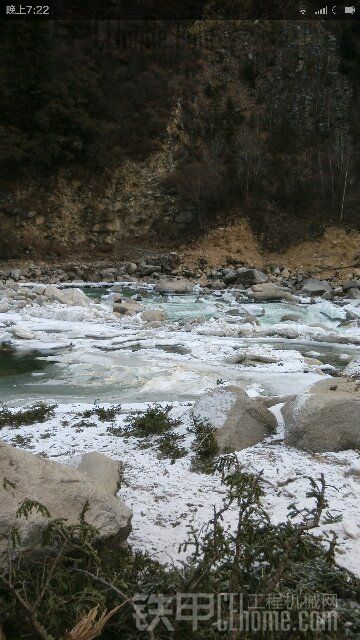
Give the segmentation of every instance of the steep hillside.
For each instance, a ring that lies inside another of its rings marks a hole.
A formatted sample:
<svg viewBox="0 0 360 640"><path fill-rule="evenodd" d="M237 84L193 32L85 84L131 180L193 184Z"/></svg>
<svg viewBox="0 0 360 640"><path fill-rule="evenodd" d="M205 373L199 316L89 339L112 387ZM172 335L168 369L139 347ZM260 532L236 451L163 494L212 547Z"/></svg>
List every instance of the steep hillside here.
<svg viewBox="0 0 360 640"><path fill-rule="evenodd" d="M67 255L76 245L78 254L99 253L117 254L133 243L180 245L234 219L247 219L264 251L279 251L303 239L319 237L330 224L352 229L359 226L359 76L359 35L357 29L322 23L267 21L208 21L184 23L121 24L70 24L58 26L20 24L2 26L0 90L0 220L2 231L0 250L4 257L23 255Z"/></svg>
<svg viewBox="0 0 360 640"><path fill-rule="evenodd" d="M192 269L197 268L202 265L215 269L220 265L230 264L240 260L255 267L265 268L267 266L275 265L296 271L303 270L315 274L321 274L325 277L332 275L337 272L345 276L354 272L354 268L360 267L360 233L354 230L347 231L338 227L328 227L321 238L301 241L279 253L261 250L258 240L247 220L241 219L216 228L197 239L183 244L179 249L183 264Z"/></svg>

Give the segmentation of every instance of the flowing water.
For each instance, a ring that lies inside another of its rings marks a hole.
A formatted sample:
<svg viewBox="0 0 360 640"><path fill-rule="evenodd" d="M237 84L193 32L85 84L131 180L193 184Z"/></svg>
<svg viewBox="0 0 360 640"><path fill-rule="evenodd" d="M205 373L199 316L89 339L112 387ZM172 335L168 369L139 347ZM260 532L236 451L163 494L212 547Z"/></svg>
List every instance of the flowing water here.
<svg viewBox="0 0 360 640"><path fill-rule="evenodd" d="M48 322L46 329L54 334L62 334L71 341L69 346L48 350L45 341L40 352L12 352L0 354L0 400L16 404L42 399L60 402L81 401L128 402L192 400L219 382L237 384L249 390L261 389L272 395L294 393L320 377L321 373L292 366L300 354L317 359L340 370L360 352L359 348L349 344L333 344L302 339L288 340L281 338L256 336L248 338L233 336L201 335L185 326L189 321L199 318L225 320L228 326L236 328L240 320L237 314L245 312L255 316L262 327L269 327L279 322L284 314L296 313L304 324L321 323L335 330L341 321L324 315L318 305L283 303L251 304L244 300L237 301L231 294L161 296L146 286L136 290L130 287L122 289L123 296L141 295L141 304L150 308L161 308L166 312L169 322L166 327L152 328L132 326L115 328L106 325L66 321ZM284 364L277 366L245 366L229 364L226 358L238 349L253 349L254 346L273 350L284 359ZM111 303L110 287L83 287L87 295L99 304Z"/></svg>

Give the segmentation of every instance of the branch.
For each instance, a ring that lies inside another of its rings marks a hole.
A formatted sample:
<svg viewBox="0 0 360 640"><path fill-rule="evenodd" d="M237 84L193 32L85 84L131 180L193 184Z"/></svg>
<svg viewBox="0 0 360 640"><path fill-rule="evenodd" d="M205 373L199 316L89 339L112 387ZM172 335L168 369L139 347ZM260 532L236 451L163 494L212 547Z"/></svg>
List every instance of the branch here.
<svg viewBox="0 0 360 640"><path fill-rule="evenodd" d="M55 570L65 551L68 542L65 542L59 551L49 571L48 575L40 593L36 601L35 602L34 606L36 609L43 599L45 595L47 589L54 574Z"/></svg>
<svg viewBox="0 0 360 640"><path fill-rule="evenodd" d="M128 596L114 585L102 578L92 573L82 569L77 568L73 568L72 570L87 576L93 580L98 582L104 586L111 590L115 593L121 598L130 604L131 604L136 614L143 620L144 624L148 624L145 616L138 607L132 598L128 598ZM146 629L150 640L156 640L154 633L151 629Z"/></svg>
<svg viewBox="0 0 360 640"><path fill-rule="evenodd" d="M44 640L52 640L45 629L42 624L37 621L35 612L33 608L22 597L15 587L2 575L0 575L0 579L3 584L8 591L10 591L20 606L24 611L38 637Z"/></svg>

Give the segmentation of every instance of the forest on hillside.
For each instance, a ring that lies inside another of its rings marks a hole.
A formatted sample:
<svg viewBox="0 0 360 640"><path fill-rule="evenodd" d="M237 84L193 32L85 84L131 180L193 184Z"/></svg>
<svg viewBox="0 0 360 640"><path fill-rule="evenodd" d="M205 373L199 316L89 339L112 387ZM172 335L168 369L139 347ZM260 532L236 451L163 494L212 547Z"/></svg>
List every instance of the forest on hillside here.
<svg viewBox="0 0 360 640"><path fill-rule="evenodd" d="M173 165L163 180L162 189L176 199L180 208L191 213L191 229L205 230L214 220L237 211L248 216L264 244L275 249L331 223L354 227L359 224L360 60L360 24L265 21L164 21L140 22L130 21L6 22L1 23L0 58L0 169L4 185L9 181L52 176L63 169L76 175L80 168L92 175L106 173L130 160L143 163L168 145L172 146Z"/></svg>

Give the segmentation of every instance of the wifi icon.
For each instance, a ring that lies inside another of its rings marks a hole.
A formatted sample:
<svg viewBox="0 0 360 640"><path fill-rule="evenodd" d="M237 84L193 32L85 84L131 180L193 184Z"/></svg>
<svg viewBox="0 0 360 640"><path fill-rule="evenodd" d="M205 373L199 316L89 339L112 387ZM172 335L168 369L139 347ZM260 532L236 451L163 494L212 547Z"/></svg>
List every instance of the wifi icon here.
<svg viewBox="0 0 360 640"><path fill-rule="evenodd" d="M303 6L302 5L299 9L299 12L303 15L305 15L307 12L307 7Z"/></svg>

